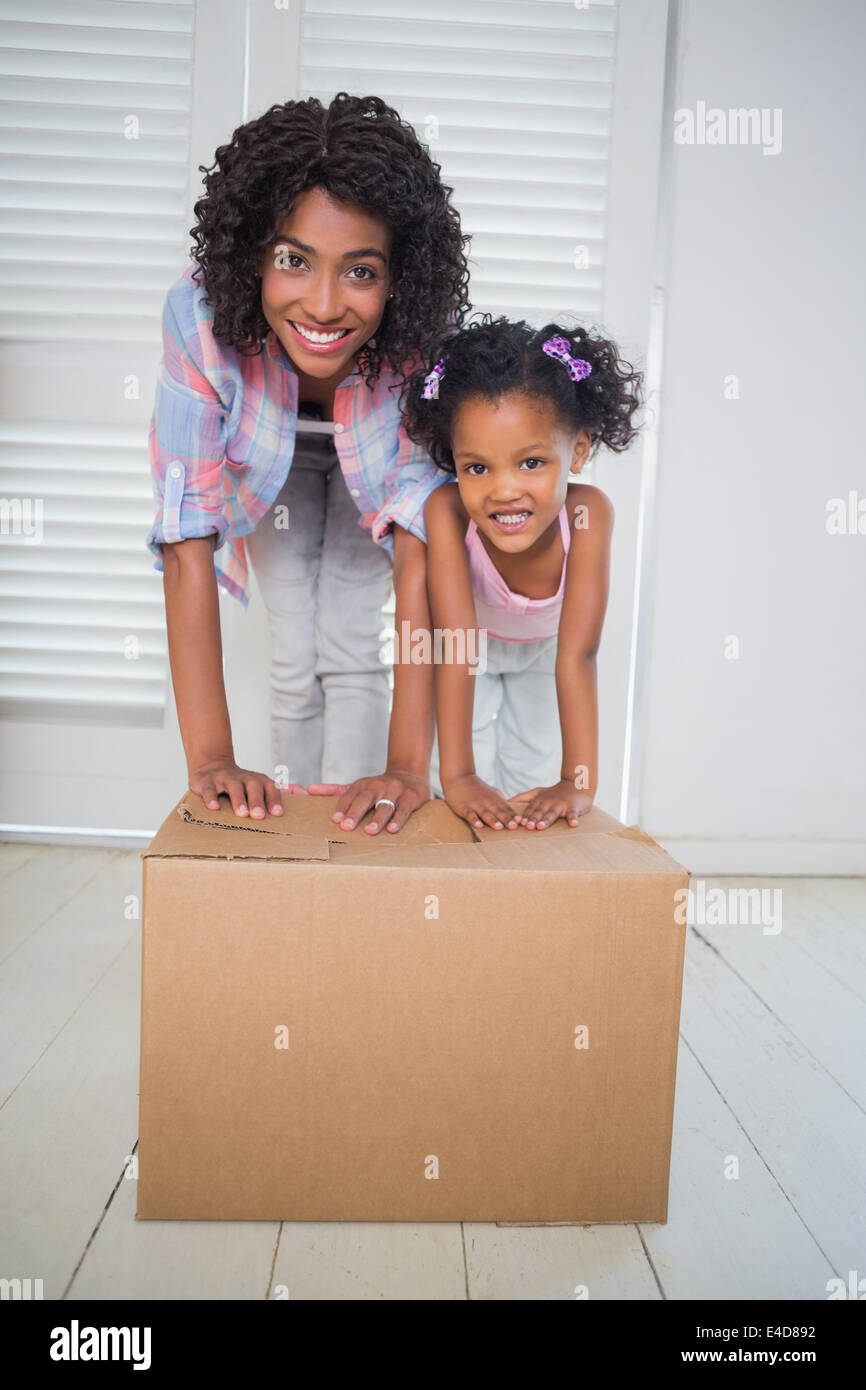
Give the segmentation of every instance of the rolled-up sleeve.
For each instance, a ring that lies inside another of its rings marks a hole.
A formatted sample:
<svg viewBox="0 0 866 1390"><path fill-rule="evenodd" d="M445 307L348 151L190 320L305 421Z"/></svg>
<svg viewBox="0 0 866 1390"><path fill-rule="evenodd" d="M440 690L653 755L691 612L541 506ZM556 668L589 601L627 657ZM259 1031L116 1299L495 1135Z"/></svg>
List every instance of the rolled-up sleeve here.
<svg viewBox="0 0 866 1390"><path fill-rule="evenodd" d="M453 480L452 474L439 469L424 450L410 439L401 424L398 431L399 445L395 465L386 476L386 501L373 519L370 533L375 541L388 543L391 539L392 528L395 523L426 542L426 533L424 523L424 508L431 493L442 484Z"/></svg>
<svg viewBox="0 0 866 1390"><path fill-rule="evenodd" d="M226 442L226 411L220 397L194 360L194 318L191 314L191 326L185 333L175 304L176 288L171 289L166 299L162 320L163 356L158 377L148 439L154 493L159 505L155 521L147 537L147 545L157 558L155 568L162 569L162 544L215 534L217 549L224 543L229 523L224 514L223 468Z"/></svg>

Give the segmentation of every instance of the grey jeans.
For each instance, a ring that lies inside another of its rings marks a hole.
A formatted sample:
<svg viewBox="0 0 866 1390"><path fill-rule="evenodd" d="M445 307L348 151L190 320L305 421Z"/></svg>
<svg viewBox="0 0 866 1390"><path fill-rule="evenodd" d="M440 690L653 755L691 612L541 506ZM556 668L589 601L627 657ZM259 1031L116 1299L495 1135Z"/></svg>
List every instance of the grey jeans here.
<svg viewBox="0 0 866 1390"><path fill-rule="evenodd" d="M327 435L298 435L290 473L275 502L245 543L267 609L271 640L271 739L274 767L288 768L287 780L305 785L314 782L347 782L383 771L386 759L390 699L388 669L382 662L383 607L392 589L392 564L389 555L359 526L359 511L348 492L333 442Z"/></svg>

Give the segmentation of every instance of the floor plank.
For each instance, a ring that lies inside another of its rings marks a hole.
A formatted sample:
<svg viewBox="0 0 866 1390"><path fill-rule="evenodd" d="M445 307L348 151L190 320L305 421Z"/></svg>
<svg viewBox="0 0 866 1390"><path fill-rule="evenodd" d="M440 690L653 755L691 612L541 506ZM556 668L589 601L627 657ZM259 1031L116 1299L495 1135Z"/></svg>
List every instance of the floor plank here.
<svg viewBox="0 0 866 1390"><path fill-rule="evenodd" d="M66 1296L71 1299L176 1300L265 1300L280 1223L272 1222L180 1222L135 1220L137 1181L124 1177L74 1280Z"/></svg>
<svg viewBox="0 0 866 1390"><path fill-rule="evenodd" d="M34 843L16 842L0 842L0 879L4 878L34 857L40 853L40 846Z"/></svg>
<svg viewBox="0 0 866 1390"><path fill-rule="evenodd" d="M4 1276L43 1278L45 1299L60 1299L100 1221L137 1137L140 943L132 939L0 1111L0 1248L3 1252Z"/></svg>
<svg viewBox="0 0 866 1390"><path fill-rule="evenodd" d="M641 1232L666 1298L676 1300L825 1299L825 1285L834 1270L683 1038L679 1049L668 1224L641 1225ZM725 1165L731 1154L738 1159L739 1177L725 1177Z"/></svg>
<svg viewBox="0 0 866 1390"><path fill-rule="evenodd" d="M494 1301L659 1300L661 1295L635 1225L606 1225L535 1227L511 1227L465 1222L464 1231L469 1296L471 1300Z"/></svg>
<svg viewBox="0 0 866 1390"><path fill-rule="evenodd" d="M861 998L866 1000L866 879L845 880L797 880L794 892L786 897L784 930L803 950Z"/></svg>
<svg viewBox="0 0 866 1390"><path fill-rule="evenodd" d="M126 916L126 899L141 892L135 875L141 871L136 854L114 854L95 873L88 883L65 901L39 928L31 932L0 966L0 1101L2 1105L79 1007L114 960L130 941L140 942L140 923Z"/></svg>
<svg viewBox="0 0 866 1390"><path fill-rule="evenodd" d="M357 1301L394 1300L424 1300L449 1301L465 1299L465 1273L460 1227L457 1223L283 1223L269 1297L280 1295L289 1299Z"/></svg>
<svg viewBox="0 0 866 1390"><path fill-rule="evenodd" d="M831 972L801 945L790 929L797 916L804 932L809 932L810 910L796 884L791 882L781 889L781 928L776 934L765 934L762 925L703 925L693 928L729 965L866 1113L866 1001L853 985L862 984L853 970L844 981ZM755 880L715 880L728 887L755 887Z"/></svg>
<svg viewBox="0 0 866 1390"><path fill-rule="evenodd" d="M689 930L687 937L682 1023L684 1038L837 1274L861 1267L866 1240L866 1116L782 1022L738 978L717 952Z"/></svg>
<svg viewBox="0 0 866 1390"><path fill-rule="evenodd" d="M38 853L16 865L3 881L3 914L0 923L0 961L4 960L26 940L91 883L103 868L117 859L117 851L94 848L50 848L27 847L38 849Z"/></svg>

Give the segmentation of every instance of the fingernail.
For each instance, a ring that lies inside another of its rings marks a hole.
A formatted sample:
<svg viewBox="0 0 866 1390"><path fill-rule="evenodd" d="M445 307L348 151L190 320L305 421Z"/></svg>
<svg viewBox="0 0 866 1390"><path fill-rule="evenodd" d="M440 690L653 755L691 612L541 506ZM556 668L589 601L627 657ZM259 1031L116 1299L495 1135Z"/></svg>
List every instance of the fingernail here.
<svg viewBox="0 0 866 1390"><path fill-rule="evenodd" d="M378 823L372 821L367 827L368 832L373 832L378 830Z"/></svg>
<svg viewBox="0 0 866 1390"><path fill-rule="evenodd" d="M500 821L496 821L495 824L494 828L499 829L503 828L502 824Z"/></svg>
<svg viewBox="0 0 866 1390"><path fill-rule="evenodd" d="M346 818L341 822L342 828L349 829L354 828L354 822L351 818Z"/></svg>
<svg viewBox="0 0 866 1390"><path fill-rule="evenodd" d="M399 828L396 823L390 823L387 828L391 833L396 832Z"/></svg>
<svg viewBox="0 0 866 1390"><path fill-rule="evenodd" d="M275 804L271 809L273 815L281 815L283 811L282 804Z"/></svg>
<svg viewBox="0 0 866 1390"><path fill-rule="evenodd" d="M238 808L238 814L247 814L248 812L247 808L245 804L241 804Z"/></svg>

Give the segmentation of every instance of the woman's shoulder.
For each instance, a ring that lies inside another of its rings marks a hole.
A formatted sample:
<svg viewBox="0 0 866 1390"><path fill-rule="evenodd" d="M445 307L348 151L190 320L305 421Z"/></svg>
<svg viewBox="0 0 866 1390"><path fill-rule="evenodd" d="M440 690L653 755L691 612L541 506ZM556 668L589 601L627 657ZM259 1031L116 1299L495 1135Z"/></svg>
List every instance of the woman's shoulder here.
<svg viewBox="0 0 866 1390"><path fill-rule="evenodd" d="M195 263L187 266L166 291L162 320L163 343L166 363L176 363L176 372L184 373L184 363L190 364L207 379L229 408L250 373L244 366L247 359L232 346L215 337L213 329L213 306L208 302L206 286L199 266Z"/></svg>

